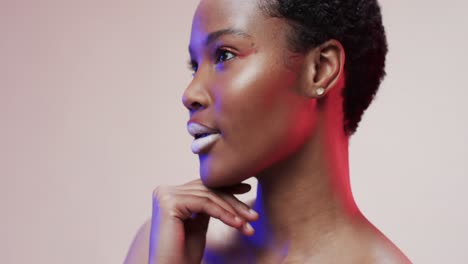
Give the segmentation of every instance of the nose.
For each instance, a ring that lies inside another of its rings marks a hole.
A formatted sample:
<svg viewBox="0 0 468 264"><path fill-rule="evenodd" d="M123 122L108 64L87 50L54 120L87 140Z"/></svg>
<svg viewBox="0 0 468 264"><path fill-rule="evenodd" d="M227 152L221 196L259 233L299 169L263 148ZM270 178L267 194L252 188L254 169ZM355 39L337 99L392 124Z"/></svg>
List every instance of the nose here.
<svg viewBox="0 0 468 264"><path fill-rule="evenodd" d="M195 77L187 87L184 92L182 97L182 101L184 105L191 113L198 110L205 108L209 105L210 101L208 93L201 81Z"/></svg>

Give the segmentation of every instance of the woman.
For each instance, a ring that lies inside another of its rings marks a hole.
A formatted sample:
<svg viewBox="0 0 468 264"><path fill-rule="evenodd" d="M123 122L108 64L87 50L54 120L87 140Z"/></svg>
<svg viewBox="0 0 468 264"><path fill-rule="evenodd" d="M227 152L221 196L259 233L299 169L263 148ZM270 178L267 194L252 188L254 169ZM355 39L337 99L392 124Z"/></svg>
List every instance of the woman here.
<svg viewBox="0 0 468 264"><path fill-rule="evenodd" d="M383 77L387 46L379 7L375 0L322 1L290 0L201 0L193 20L189 51L194 77L183 95L183 103L190 111L190 119L187 125L189 133L195 137L191 150L200 157L200 179L180 186L159 186L154 191L152 220L143 225L138 233L126 259L126 263L389 263L410 263L404 254L370 223L360 212L354 201L349 185L348 140L357 127L363 112L371 102ZM218 218L233 233L221 244L212 241L207 229L210 217ZM248 192L251 187L241 182L253 176L258 179L257 198L252 204L246 204L236 199L233 195Z"/></svg>

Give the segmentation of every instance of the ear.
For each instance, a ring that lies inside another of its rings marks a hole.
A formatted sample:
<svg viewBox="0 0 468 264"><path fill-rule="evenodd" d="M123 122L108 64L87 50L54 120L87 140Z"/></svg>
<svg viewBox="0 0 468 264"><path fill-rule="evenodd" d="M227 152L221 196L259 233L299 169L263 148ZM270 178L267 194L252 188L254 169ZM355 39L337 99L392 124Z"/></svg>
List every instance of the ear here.
<svg viewBox="0 0 468 264"><path fill-rule="evenodd" d="M332 89L340 84L344 74L345 52L343 47L339 41L332 39L311 50L306 54L303 66L301 89L301 93L310 98L318 98L322 97Z"/></svg>

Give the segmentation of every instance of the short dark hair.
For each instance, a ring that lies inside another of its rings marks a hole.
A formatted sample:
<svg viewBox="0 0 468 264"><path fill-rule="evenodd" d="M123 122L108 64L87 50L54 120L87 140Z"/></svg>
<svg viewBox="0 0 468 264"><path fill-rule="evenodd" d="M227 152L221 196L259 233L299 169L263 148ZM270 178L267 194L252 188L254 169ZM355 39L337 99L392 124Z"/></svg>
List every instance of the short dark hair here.
<svg viewBox="0 0 468 264"><path fill-rule="evenodd" d="M346 54L345 71L345 86L343 90L344 131L348 135L352 135L356 130L363 114L373 100L385 73L385 58L388 50L386 36L383 25L380 7L376 0L260 0L260 9L270 16L286 19L292 30L288 37L291 50L295 52L304 52L331 39L339 41L343 46Z"/></svg>

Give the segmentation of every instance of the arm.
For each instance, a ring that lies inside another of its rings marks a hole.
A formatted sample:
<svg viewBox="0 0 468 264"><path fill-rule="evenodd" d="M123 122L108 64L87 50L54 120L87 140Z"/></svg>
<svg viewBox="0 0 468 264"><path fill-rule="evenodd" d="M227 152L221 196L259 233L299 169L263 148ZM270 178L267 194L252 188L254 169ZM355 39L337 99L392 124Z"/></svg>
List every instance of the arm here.
<svg viewBox="0 0 468 264"><path fill-rule="evenodd" d="M146 220L137 232L133 241L130 247L124 262L124 264L148 264L149 248L149 242L151 226L151 219Z"/></svg>

